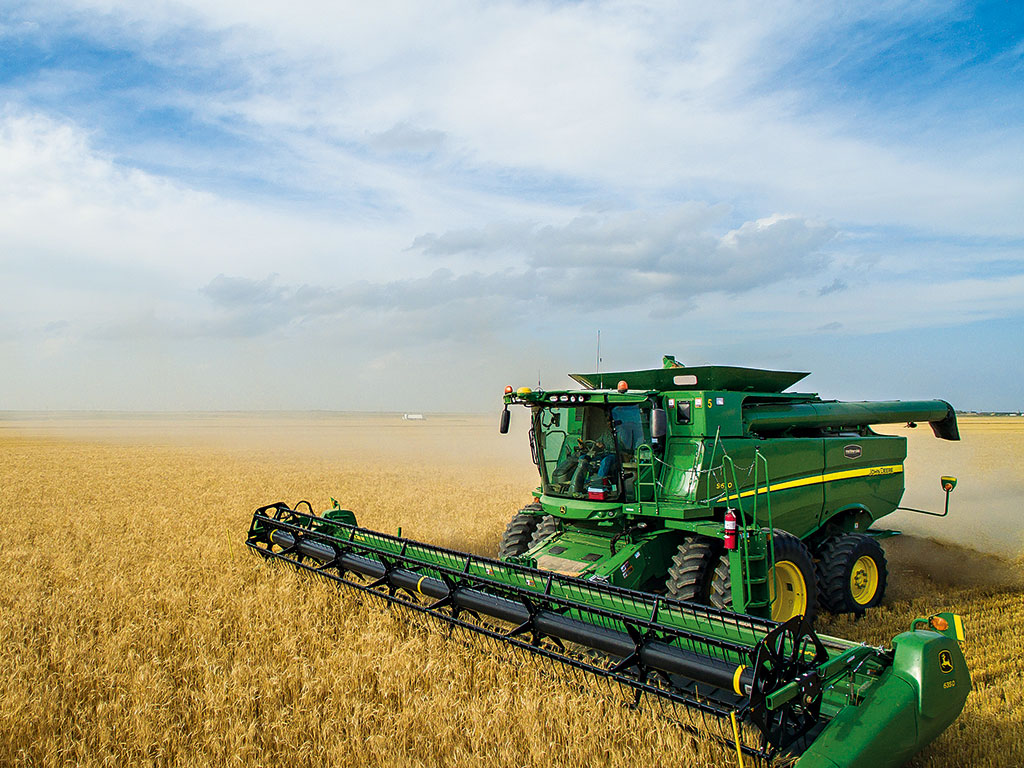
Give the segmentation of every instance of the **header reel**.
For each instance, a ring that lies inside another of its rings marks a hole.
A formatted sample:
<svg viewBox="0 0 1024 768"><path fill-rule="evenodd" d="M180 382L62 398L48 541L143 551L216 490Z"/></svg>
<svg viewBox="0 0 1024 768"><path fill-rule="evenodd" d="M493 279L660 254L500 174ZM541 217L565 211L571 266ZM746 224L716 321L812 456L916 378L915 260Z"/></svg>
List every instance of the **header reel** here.
<svg viewBox="0 0 1024 768"><path fill-rule="evenodd" d="M246 544L263 558L286 561L305 571L484 638L558 663L580 682L595 678L619 684L631 692L634 705L646 697L683 725L710 734L749 755L768 760L786 754L796 757L826 729L831 719L852 703L852 690L866 690L885 673L893 658L888 651L818 637L802 616L780 624L765 620L463 553L357 527L352 512L335 508L320 517L277 503L255 510ZM836 683L840 678L850 679L846 689Z"/></svg>

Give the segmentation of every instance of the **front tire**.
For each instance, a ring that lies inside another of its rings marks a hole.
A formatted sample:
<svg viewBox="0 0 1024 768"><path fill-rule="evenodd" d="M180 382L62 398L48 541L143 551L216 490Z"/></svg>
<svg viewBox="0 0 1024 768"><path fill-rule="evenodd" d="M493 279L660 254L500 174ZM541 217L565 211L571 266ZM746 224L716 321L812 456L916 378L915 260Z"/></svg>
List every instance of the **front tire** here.
<svg viewBox="0 0 1024 768"><path fill-rule="evenodd" d="M501 538L497 552L498 559L504 560L522 554L528 550L541 518L536 514L530 514L520 510L508 524Z"/></svg>
<svg viewBox="0 0 1024 768"><path fill-rule="evenodd" d="M713 575L721 547L721 542L708 538L695 536L689 538L677 547L677 552L673 557L665 583L669 596L676 599L704 604L709 602Z"/></svg>
<svg viewBox="0 0 1024 768"><path fill-rule="evenodd" d="M562 524L561 519L552 515L545 515L539 518L539 522L532 536L528 549L532 549L541 543L560 532L562 529Z"/></svg>
<svg viewBox="0 0 1024 768"><path fill-rule="evenodd" d="M771 605L771 620L783 622L797 615L804 615L810 623L814 621L817 605L817 580L814 565L809 551L800 539L789 533L776 529L773 535L775 565L768 577L774 599ZM733 611L731 576L728 553L722 554L715 569L711 587L711 604L721 609Z"/></svg>
<svg viewBox="0 0 1024 768"><path fill-rule="evenodd" d="M869 608L877 606L883 599L887 583L887 564L883 549L873 537L863 534L845 534L829 539L821 549L818 567L820 588L820 596L823 607L833 613L849 613L862 614Z"/></svg>

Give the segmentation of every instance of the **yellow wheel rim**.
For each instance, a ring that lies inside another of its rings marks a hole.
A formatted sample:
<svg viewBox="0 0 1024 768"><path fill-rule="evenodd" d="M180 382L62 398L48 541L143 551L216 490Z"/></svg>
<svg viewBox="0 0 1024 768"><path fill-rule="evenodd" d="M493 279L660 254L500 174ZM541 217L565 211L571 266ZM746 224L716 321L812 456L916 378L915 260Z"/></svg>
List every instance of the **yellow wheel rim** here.
<svg viewBox="0 0 1024 768"><path fill-rule="evenodd" d="M854 564L850 577L850 592L855 603L859 605L867 605L876 595L879 584L879 571L874 559L869 556L862 556Z"/></svg>
<svg viewBox="0 0 1024 768"><path fill-rule="evenodd" d="M774 601L772 605L772 620L782 622L798 615L807 615L807 587L802 573L798 567L790 561L777 561L774 567Z"/></svg>

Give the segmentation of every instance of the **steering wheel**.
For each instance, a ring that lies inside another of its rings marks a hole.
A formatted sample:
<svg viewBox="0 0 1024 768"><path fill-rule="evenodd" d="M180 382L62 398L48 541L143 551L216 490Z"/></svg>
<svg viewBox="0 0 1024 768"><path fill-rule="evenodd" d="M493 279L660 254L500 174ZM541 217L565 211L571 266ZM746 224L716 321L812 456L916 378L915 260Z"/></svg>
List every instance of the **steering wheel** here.
<svg viewBox="0 0 1024 768"><path fill-rule="evenodd" d="M592 440L583 440L581 437L578 442L579 455L586 455L593 457L605 451L604 445L600 441Z"/></svg>

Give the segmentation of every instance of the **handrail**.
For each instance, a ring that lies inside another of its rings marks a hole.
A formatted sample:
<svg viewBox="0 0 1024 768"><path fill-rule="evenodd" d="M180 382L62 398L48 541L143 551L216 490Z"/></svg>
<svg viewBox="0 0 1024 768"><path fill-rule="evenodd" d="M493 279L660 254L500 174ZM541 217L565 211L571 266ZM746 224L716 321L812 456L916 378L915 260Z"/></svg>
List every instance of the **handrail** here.
<svg viewBox="0 0 1024 768"><path fill-rule="evenodd" d="M750 546L750 537L746 535L747 517L734 459L723 449L722 467L726 482L725 499L727 503L735 501L735 508L739 518L738 522L742 533L738 538L738 544L743 570L742 586L745 605L750 605L753 591L749 579L751 559ZM752 503L751 515L753 527L758 530L763 528L758 513L758 502L761 485L758 468L763 469L765 502L767 513L768 544L766 554L766 577L768 577L769 609L777 598L774 587L774 580L771 576L775 563L774 540L774 529L771 508L769 472L767 458L756 448L751 468L753 472ZM732 480L730 493L729 482L730 475Z"/></svg>
<svg viewBox="0 0 1024 768"><path fill-rule="evenodd" d="M742 564L742 585L744 608L752 602L752 588L749 580L750 566L750 541L747 531L748 525L738 482L734 461L723 448L722 466L726 487L726 502L732 501L730 496L735 495L736 506L734 508L738 513L739 518L738 522L740 534L737 542ZM732 494L729 491L729 478L730 474L732 478ZM755 515L756 513L756 487L755 489Z"/></svg>
<svg viewBox="0 0 1024 768"><path fill-rule="evenodd" d="M650 485L652 498L656 514L660 512L657 477L655 470L653 449L648 443L641 443L637 448L635 456L637 464L636 493L638 503L642 503L641 496L641 489ZM649 472L650 481L646 482L642 479L645 472Z"/></svg>
<svg viewBox="0 0 1024 768"><path fill-rule="evenodd" d="M755 446L754 471L755 526L757 524L756 511L757 499L759 495L759 486L757 478L757 467L759 463L763 465L765 485L765 504L767 511L769 537L768 535L767 568L767 574L773 574L775 563L774 540L774 529L771 508L771 492L767 458ZM769 608L773 605L777 597L775 593L775 579L770 577L768 581L769 597Z"/></svg>

